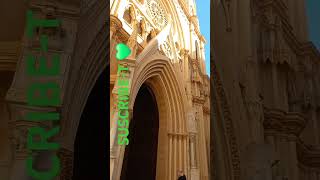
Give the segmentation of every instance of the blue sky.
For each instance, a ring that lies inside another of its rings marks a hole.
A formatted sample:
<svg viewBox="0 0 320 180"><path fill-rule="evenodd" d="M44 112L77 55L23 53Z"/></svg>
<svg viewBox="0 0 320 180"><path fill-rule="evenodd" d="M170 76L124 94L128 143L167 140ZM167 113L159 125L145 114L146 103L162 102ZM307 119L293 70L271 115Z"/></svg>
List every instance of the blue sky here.
<svg viewBox="0 0 320 180"><path fill-rule="evenodd" d="M307 3L307 12L309 31L309 36L310 40L314 43L319 50L320 50L320 0L308 0Z"/></svg>
<svg viewBox="0 0 320 180"><path fill-rule="evenodd" d="M201 33L203 34L207 41L205 45L206 70L208 75L210 75L210 0L196 0L197 11L198 19L199 17L200 29ZM320 51L320 0L307 0L307 14L308 20L309 38L316 46Z"/></svg>
<svg viewBox="0 0 320 180"><path fill-rule="evenodd" d="M205 38L207 42L205 45L205 51L206 69L207 73L210 77L210 0L196 0L197 13L199 20L200 26L200 30L202 34Z"/></svg>

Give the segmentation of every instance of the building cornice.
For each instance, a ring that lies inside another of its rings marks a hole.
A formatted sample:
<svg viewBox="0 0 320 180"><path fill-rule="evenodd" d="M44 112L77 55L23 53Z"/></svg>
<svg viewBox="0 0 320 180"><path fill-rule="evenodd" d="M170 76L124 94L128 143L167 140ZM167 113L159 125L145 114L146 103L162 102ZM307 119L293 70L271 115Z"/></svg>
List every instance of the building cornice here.
<svg viewBox="0 0 320 180"><path fill-rule="evenodd" d="M315 168L319 168L320 166L320 147L307 145L300 139L299 139L297 143L297 151L298 161L302 164L308 167Z"/></svg>
<svg viewBox="0 0 320 180"><path fill-rule="evenodd" d="M273 133L282 134L286 134L286 135L298 137L302 131L305 127L307 122L307 120L301 113L295 112L287 112L277 109L273 109L264 107L264 127L266 134L275 134Z"/></svg>
<svg viewBox="0 0 320 180"><path fill-rule="evenodd" d="M14 42L0 42L0 71L15 71L17 62L19 57L20 53L21 44L20 41L16 41Z"/></svg>

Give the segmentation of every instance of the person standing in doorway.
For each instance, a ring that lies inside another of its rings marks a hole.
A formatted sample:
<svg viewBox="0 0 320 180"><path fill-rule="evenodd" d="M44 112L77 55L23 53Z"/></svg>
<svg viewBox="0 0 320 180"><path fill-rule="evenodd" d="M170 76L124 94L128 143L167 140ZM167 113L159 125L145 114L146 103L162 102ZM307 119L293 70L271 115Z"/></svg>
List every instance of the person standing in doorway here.
<svg viewBox="0 0 320 180"><path fill-rule="evenodd" d="M179 176L178 180L186 180L186 177L182 170L179 170L178 174Z"/></svg>

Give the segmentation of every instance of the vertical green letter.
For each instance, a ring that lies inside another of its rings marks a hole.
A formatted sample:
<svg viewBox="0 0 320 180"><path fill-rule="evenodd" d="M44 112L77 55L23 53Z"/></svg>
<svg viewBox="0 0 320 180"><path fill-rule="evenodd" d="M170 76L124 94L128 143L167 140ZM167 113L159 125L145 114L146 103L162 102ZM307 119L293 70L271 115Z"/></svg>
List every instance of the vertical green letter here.
<svg viewBox="0 0 320 180"><path fill-rule="evenodd" d="M34 19L33 14L34 13L30 10L28 10L27 13L27 36L28 38L32 38L33 36L33 32L35 27L58 27L60 25L60 21L59 20L55 20L39 19Z"/></svg>
<svg viewBox="0 0 320 180"><path fill-rule="evenodd" d="M56 156L53 156L51 160L52 160L52 166L50 171L44 172L40 172L36 170L33 169L33 157L29 156L27 159L26 164L27 162L27 169L28 175L29 175L37 180L51 180L57 176L59 174L60 170L60 162L59 158L55 155Z"/></svg>
<svg viewBox="0 0 320 180"><path fill-rule="evenodd" d="M40 57L39 60L39 68L35 67L36 59L34 56L30 55L27 56L27 74L33 76L55 76L59 75L60 71L60 57L58 54L54 54L52 58L52 67L50 68L47 67L47 62L45 58L44 57Z"/></svg>
<svg viewBox="0 0 320 180"><path fill-rule="evenodd" d="M57 143L51 143L47 142L48 139L59 133L60 128L58 127L54 127L56 128L49 130L51 131L46 131L46 130L40 127L33 127L29 129L27 141L27 148L33 150L55 150L59 149L60 145ZM40 140L39 139L36 143L34 140L35 136L38 136Z"/></svg>
<svg viewBox="0 0 320 180"><path fill-rule="evenodd" d="M37 83L33 84L28 88L27 95L27 103L32 106L56 106L60 105L60 89L59 85L53 82L49 83ZM48 97L49 89L51 92L51 97ZM38 94L35 93L37 92ZM39 97L34 97L37 96Z"/></svg>

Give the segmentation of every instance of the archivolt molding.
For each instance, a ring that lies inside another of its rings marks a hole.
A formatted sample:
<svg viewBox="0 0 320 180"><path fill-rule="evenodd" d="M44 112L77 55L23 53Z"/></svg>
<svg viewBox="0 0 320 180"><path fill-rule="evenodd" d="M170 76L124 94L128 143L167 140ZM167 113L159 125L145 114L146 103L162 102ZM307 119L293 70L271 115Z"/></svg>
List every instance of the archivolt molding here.
<svg viewBox="0 0 320 180"><path fill-rule="evenodd" d="M180 98L175 102L179 102L180 107L185 107L182 109L186 109L187 100L184 91L183 92L182 87L181 81L179 81L175 71L169 59L165 56L161 55L159 51L149 57L147 56L141 57L141 59L137 59L135 71L133 76L132 87L130 98L133 101L130 101L130 107L133 108L135 98L137 94L140 87L147 79L159 76L163 81L164 85L167 89L171 91L169 95L175 97ZM182 111L183 115L186 113ZM149 58L143 58L147 57Z"/></svg>
<svg viewBox="0 0 320 180"><path fill-rule="evenodd" d="M134 74L130 77L131 83L130 82L129 108L127 109L133 110L136 97L142 84L146 84L151 88L155 95L159 111L159 129L160 137L162 137L161 143L164 143L157 148L159 148L166 153L169 159L161 160L159 161L165 170L166 174L159 174L160 179L176 179L176 170L179 168L183 168L185 172L188 172L188 159L189 157L187 153L188 144L187 121L187 99L176 73L172 64L168 58L164 56L157 50L151 48L151 51L145 50L135 61L134 69L130 72ZM118 159L118 163L115 165L116 169L115 175L117 178L120 174L124 152L124 148L120 147L119 151L120 155ZM183 155L181 160L177 155L181 150L177 149L175 145L181 142ZM167 146L167 149L162 148ZM178 164L174 162L180 162Z"/></svg>
<svg viewBox="0 0 320 180"><path fill-rule="evenodd" d="M91 44L87 51L87 53L82 62L79 69L76 71L77 77L67 93L70 93L70 98L66 100L63 111L63 117L65 117L62 127L62 131L61 136L64 136L69 130L71 137L70 142L73 142L75 138L80 118L86 102L91 90L99 76L109 63L106 60L109 55L107 53L107 49L109 49L107 41L109 40L108 34L106 32L107 26L106 22L102 28L101 26L100 32L96 35L94 40ZM69 144L67 145L73 146L73 144ZM70 131L71 128L74 131Z"/></svg>
<svg viewBox="0 0 320 180"><path fill-rule="evenodd" d="M232 167L232 172L233 180L239 180L240 178L240 160L238 146L234 130L234 126L232 121L231 114L224 88L223 87L221 79L216 67L215 61L211 61L211 70L212 74L211 75L214 87L211 87L212 91L216 91L218 97L220 97L216 99L218 100L217 105L218 105L222 106L217 108L221 108L221 115L223 116L225 132L226 132L226 140L228 144L228 147L227 147L230 158L230 163ZM210 58L213 59L213 57Z"/></svg>

